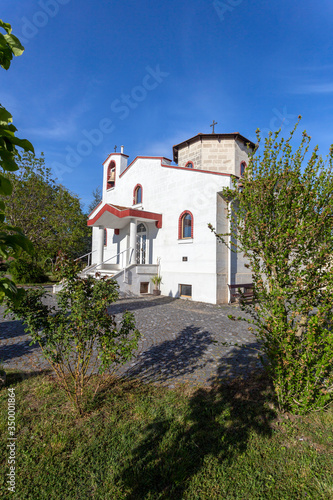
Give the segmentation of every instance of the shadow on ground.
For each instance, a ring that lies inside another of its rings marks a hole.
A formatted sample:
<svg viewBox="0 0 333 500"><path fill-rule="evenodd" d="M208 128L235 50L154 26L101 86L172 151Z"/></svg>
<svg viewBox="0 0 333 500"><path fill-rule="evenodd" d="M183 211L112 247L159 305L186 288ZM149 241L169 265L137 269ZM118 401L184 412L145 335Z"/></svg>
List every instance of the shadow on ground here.
<svg viewBox="0 0 333 500"><path fill-rule="evenodd" d="M131 379L138 379L144 382L157 382L162 383L174 381L181 383L186 381L186 377L197 371L198 373L195 383L208 386L218 380L239 375L247 376L254 369L261 367L258 357L259 344L255 342L249 343L245 346L235 347L225 346L224 355L218 360L211 355L217 342L212 333L194 325L189 325L180 331L173 340L166 340L157 345L149 347L137 357L132 367L121 371L122 376Z"/></svg>
<svg viewBox="0 0 333 500"><path fill-rule="evenodd" d="M13 338L20 336L26 335L25 331L25 327L21 321L9 319L9 320L1 322L0 325L0 342L6 339Z"/></svg>
<svg viewBox="0 0 333 500"><path fill-rule="evenodd" d="M27 333L25 332L25 328L24 324L20 321L16 320L11 320L0 323L0 361L4 362L21 357L28 354L31 354L34 350L39 348L38 342L30 346L31 338L27 338ZM6 341L17 337L24 337L21 341L16 340L15 343L6 343Z"/></svg>
<svg viewBox="0 0 333 500"><path fill-rule="evenodd" d="M49 369L37 371L30 371L24 372L26 371L8 370L8 372L6 368L6 382L5 387L10 387L30 378L40 377L44 375L47 376L54 376L54 373Z"/></svg>
<svg viewBox="0 0 333 500"><path fill-rule="evenodd" d="M142 309L149 308L161 305L165 305L176 301L177 299L171 297L163 296L158 298L149 297L149 299L142 297L141 299L135 300L131 297L126 297L118 299L118 301L112 304L108 308L108 312L111 314L115 314L126 311L133 311L138 309Z"/></svg>
<svg viewBox="0 0 333 500"><path fill-rule="evenodd" d="M258 357L260 350L260 344L257 342L251 342L240 346L236 346L226 349L226 353L219 359L217 371L209 378L209 382L213 385L228 378L234 378L235 376L248 377L253 372L263 369L263 366Z"/></svg>
<svg viewBox="0 0 333 500"><path fill-rule="evenodd" d="M191 480L205 466L207 471L207 460L216 460L221 464L229 465L241 454L246 451L252 431L260 435L271 435L270 423L276 415L274 411L266 408L265 402L271 393L271 388L264 374L260 372L247 379L235 379L227 384L215 383L210 390L200 389L193 393L189 401L189 411L185 422L180 422L175 418L158 418L143 429L141 443L134 451L133 458L119 479L129 492L126 498L135 499L157 498L162 499L182 499Z"/></svg>
<svg viewBox="0 0 333 500"><path fill-rule="evenodd" d="M168 340L151 347L142 353L138 358L134 366L125 372L125 376L129 378L138 378L145 382L151 382L155 381L164 382L177 377L189 375L198 369L204 367L205 363L202 359L203 354L211 344L213 346L214 340L208 331L200 331L201 327L195 327L192 325L183 329L174 340Z"/></svg>
<svg viewBox="0 0 333 500"><path fill-rule="evenodd" d="M5 345L0 348L0 361L3 362L7 362L7 361L19 358L28 354L31 354L34 350L39 349L39 344L37 343L30 345L31 340L26 340L16 343L13 345Z"/></svg>

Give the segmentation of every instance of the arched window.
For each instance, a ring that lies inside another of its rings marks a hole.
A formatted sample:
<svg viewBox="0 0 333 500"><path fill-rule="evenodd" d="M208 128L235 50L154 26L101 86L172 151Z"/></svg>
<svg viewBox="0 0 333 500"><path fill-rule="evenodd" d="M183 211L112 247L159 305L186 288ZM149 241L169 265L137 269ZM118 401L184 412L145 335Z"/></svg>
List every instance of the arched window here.
<svg viewBox="0 0 333 500"><path fill-rule="evenodd" d="M106 189L109 189L114 187L115 185L115 176L116 166L114 161L111 161L108 167L107 172L107 176Z"/></svg>
<svg viewBox="0 0 333 500"><path fill-rule="evenodd" d="M188 211L184 211L179 218L178 238L181 239L188 239L193 238L193 217L192 213Z"/></svg>
<svg viewBox="0 0 333 500"><path fill-rule="evenodd" d="M134 205L142 203L142 187L139 183L135 188L134 190L133 197L133 203Z"/></svg>
<svg viewBox="0 0 333 500"><path fill-rule="evenodd" d="M185 166L185 168L194 168L193 162L192 161L188 161Z"/></svg>
<svg viewBox="0 0 333 500"><path fill-rule="evenodd" d="M245 172L246 166L247 168L246 162L241 162L240 167L240 176L243 177Z"/></svg>

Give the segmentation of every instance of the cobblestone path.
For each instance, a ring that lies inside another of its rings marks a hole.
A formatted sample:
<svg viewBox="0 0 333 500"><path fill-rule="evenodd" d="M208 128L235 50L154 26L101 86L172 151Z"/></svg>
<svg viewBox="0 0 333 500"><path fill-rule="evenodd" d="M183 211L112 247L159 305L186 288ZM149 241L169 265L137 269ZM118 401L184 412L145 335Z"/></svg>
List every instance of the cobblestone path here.
<svg viewBox="0 0 333 500"><path fill-rule="evenodd" d="M248 323L241 321L232 321L227 317L229 313L239 317L244 315L237 306L218 306L166 297L141 297L121 299L109 307L109 312L116 315L117 320L120 320L122 311L128 310L134 313L137 326L142 335L135 358L119 370L119 374L129 377L139 378L144 381L157 383L172 387L180 383L188 382L192 386L208 386L216 379L240 375L245 376L253 369L262 366L257 357L258 345L254 337L248 330ZM23 371L37 371L50 368L48 364L43 358L38 345L29 346L31 339L24 331L22 324L18 321L3 318L2 309L0 319L0 360L5 368L16 369ZM248 347L232 347L223 345L223 342L244 344ZM49 301L55 301L53 296Z"/></svg>

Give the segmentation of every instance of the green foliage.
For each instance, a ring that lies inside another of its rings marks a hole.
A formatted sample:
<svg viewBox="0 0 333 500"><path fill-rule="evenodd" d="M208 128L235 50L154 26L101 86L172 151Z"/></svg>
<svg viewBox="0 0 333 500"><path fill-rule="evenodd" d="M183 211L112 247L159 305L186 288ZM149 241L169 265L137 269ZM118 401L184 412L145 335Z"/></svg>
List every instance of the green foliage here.
<svg viewBox="0 0 333 500"><path fill-rule="evenodd" d="M25 234L34 245L36 258L43 259L50 257L54 258L59 249L71 255L76 257L89 251L91 243L91 229L87 227L86 216L82 210L79 198L53 179L50 168L46 167L43 152L39 158L31 153L25 153L16 159L21 170L10 175L14 190L6 203L6 221L12 225L22 227Z"/></svg>
<svg viewBox="0 0 333 500"><path fill-rule="evenodd" d="M88 212L91 213L97 206L101 201L102 199L102 191L100 186L97 187L97 188L92 191L92 197L93 197L92 201L89 205L88 208Z"/></svg>
<svg viewBox="0 0 333 500"><path fill-rule="evenodd" d="M42 268L30 259L19 258L11 262L9 269L11 276L15 283L25 284L32 283L43 283L48 280L47 276L43 272Z"/></svg>
<svg viewBox="0 0 333 500"><path fill-rule="evenodd" d="M18 499L48 499L175 500L327 500L332 499L333 439L333 408L307 416L277 415L269 406L269 387L259 380L245 381L236 380L209 390L201 388L191 392L185 388L175 389L125 380L115 381L99 396L84 417L71 415L64 395L54 377L43 374L28 375L16 371L7 373L7 385L15 388L18 410L16 415L19 443L19 472L16 476L16 495L9 496L7 487L8 461L8 398L7 387L0 390L0 497Z"/></svg>
<svg viewBox="0 0 333 500"><path fill-rule="evenodd" d="M152 283L154 284L156 289L159 289L160 284L162 281L162 277L158 275L156 275L151 278Z"/></svg>
<svg viewBox="0 0 333 500"><path fill-rule="evenodd" d="M21 148L25 151L33 151L33 147L30 142L24 139L20 139L15 136L16 128L13 124L13 119L11 114L0 104L0 166L1 170L0 177L0 196L5 197L11 195L13 189L11 182L6 173L16 171L18 168L15 158L19 152L17 148ZM6 258L10 256L16 257L20 255L23 250L29 253L33 251L31 243L16 225L11 225L5 222L5 210L6 206L4 200L0 200L0 256ZM0 33L0 66L7 70L10 66L13 55L18 56L22 54L24 49L17 38L13 35L10 24L5 23L0 19L0 26L6 33ZM7 278L0 278L0 303L4 300L5 296L10 297L13 301L15 297L19 300L19 296L22 292L19 293L14 283Z"/></svg>
<svg viewBox="0 0 333 500"><path fill-rule="evenodd" d="M325 407L333 398L333 339L332 320L333 298L333 275L332 271L333 255L333 172L332 168L333 148L329 154L327 163L318 155L318 147L308 154L310 138L304 131L300 144L294 154L291 145L298 123L287 140L280 138L279 131L266 138L263 153L252 156L239 190L238 180L234 179L234 190L225 190L225 199L230 200L229 213L231 232L219 235L220 240L227 244L227 237L231 234L233 242L232 250L244 253L253 276L254 288L254 300L250 303L243 303L242 308L252 316L253 331L261 341L264 355L263 361L273 381L281 408L296 413L303 413Z"/></svg>
<svg viewBox="0 0 333 500"><path fill-rule="evenodd" d="M0 66L7 70L10 66L13 56L19 56L23 53L24 49L17 37L12 34L11 25L0 20L0 27L7 33L5 34L0 33Z"/></svg>
<svg viewBox="0 0 333 500"><path fill-rule="evenodd" d="M17 318L24 321L34 342L38 342L42 349L44 355L53 368L62 387L77 410L82 413L87 396L85 389L88 385L93 373L97 372L100 376L97 380L94 392L94 397L99 388L105 384L118 366L131 359L133 352L136 348L140 333L135 327L134 317L132 313L124 312L119 328L114 317L107 312L107 306L118 299L117 283L113 280L107 279L94 280L94 278L82 279L77 276L78 269L76 263L63 259L62 264L62 274L64 282L64 286L57 296L58 307L49 306L43 300L47 294L41 289L29 289L19 304L13 304L7 300L8 310L14 313Z"/></svg>

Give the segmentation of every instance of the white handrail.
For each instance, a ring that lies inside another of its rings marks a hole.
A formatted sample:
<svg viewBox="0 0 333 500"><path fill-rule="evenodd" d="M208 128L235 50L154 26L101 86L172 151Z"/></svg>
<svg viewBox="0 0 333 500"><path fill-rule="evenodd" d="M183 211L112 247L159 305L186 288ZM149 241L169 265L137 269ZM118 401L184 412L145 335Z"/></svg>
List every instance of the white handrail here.
<svg viewBox="0 0 333 500"><path fill-rule="evenodd" d="M95 250L92 251L87 253L79 257L74 260L75 262L82 259L83 258L87 256L88 256L88 260L87 264L89 267L90 263L89 265L89 259L91 264L91 260L92 254L93 253L97 251ZM90 260L89 258L90 255Z"/></svg>
<svg viewBox="0 0 333 500"><path fill-rule="evenodd" d="M107 259L101 263L97 264L91 267L89 271L90 271L97 268L97 267L101 266L107 262L131 250L132 252L134 248L130 247L126 249L113 256L108 259ZM126 264L124 267L124 260L122 256L122 268L124 269L126 268ZM131 263L132 257L132 253L130 256L128 265L132 264Z"/></svg>

